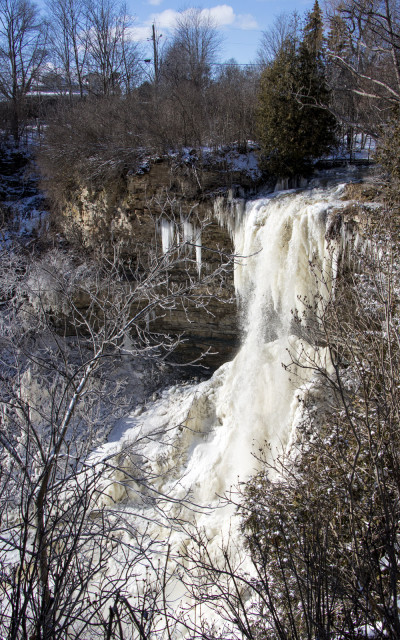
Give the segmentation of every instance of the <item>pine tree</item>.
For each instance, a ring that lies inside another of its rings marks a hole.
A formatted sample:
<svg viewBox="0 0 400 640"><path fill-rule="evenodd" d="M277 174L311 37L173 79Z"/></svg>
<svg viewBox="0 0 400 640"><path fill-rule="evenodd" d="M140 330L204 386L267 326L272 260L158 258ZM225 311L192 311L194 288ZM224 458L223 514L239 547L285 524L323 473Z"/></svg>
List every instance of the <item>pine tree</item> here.
<svg viewBox="0 0 400 640"><path fill-rule="evenodd" d="M300 46L300 49L309 54L315 61L319 61L322 59L323 37L323 27L322 12L319 5L318 0L315 0L312 11L308 13L308 18L303 30L303 39Z"/></svg>
<svg viewBox="0 0 400 640"><path fill-rule="evenodd" d="M297 169L303 162L303 152L298 138L298 134L303 117L303 113L294 96L296 89L296 43L291 39L287 39L275 59L264 71L261 78L259 97L258 122L259 135L264 168L267 172L280 177L290 177L301 172Z"/></svg>
<svg viewBox="0 0 400 640"><path fill-rule="evenodd" d="M325 107L329 102L329 91L327 87L323 49L322 17L320 7L316 1L304 27L301 42L297 42L293 37L286 40L275 59L262 74L259 97L258 126L264 168L270 173L278 177L306 176L311 172L312 160L327 152L335 140L335 120Z"/></svg>

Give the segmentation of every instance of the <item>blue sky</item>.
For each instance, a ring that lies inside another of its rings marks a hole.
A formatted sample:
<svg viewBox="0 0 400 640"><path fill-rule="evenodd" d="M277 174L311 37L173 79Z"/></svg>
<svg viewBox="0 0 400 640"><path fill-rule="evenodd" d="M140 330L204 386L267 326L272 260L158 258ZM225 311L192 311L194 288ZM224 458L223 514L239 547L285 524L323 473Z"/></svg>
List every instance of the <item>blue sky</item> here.
<svg viewBox="0 0 400 640"><path fill-rule="evenodd" d="M217 25L223 38L221 62L234 57L239 64L250 63L255 60L258 46L262 33L273 21L275 16L284 13L291 13L296 9L301 16L312 8L313 0L277 0L248 0L244 2L231 2L227 3L209 2L193 5L210 14ZM164 42L173 27L178 11L191 6L186 2L183 6L181 0L129 0L128 9L135 17L135 38L144 41L151 35L151 26L154 21L156 25L158 34L162 35L160 43Z"/></svg>

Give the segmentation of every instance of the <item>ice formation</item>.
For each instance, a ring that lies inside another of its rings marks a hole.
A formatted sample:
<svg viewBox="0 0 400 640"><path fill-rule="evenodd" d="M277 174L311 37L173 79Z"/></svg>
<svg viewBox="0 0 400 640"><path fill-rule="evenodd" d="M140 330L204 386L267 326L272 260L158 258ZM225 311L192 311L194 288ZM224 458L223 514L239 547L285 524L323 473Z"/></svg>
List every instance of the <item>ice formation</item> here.
<svg viewBox="0 0 400 640"><path fill-rule="evenodd" d="M179 226L175 223L162 217L160 225L162 248L164 254L168 253L173 248L174 244L186 243L191 251L195 248L195 253L198 273L200 274L202 265L202 243L201 230L196 227L197 226L187 220L181 220L181 237L179 237Z"/></svg>

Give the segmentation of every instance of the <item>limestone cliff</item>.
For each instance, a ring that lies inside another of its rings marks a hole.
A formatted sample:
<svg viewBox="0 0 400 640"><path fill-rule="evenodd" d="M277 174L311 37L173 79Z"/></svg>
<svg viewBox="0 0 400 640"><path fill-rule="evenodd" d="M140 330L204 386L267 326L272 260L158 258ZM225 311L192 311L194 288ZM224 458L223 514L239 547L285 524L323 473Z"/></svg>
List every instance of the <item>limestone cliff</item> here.
<svg viewBox="0 0 400 640"><path fill-rule="evenodd" d="M173 224L177 229L186 225L201 231L201 269L203 273L212 273L221 262L221 254L231 254L233 250L232 242L226 229L222 229L214 215L214 200L217 195L226 199L227 205L234 198L256 190L260 180L244 161L240 171L224 162L200 162L190 152L186 157L157 159L146 162L139 172L128 173L118 180L101 185L80 184L71 192L63 203L61 222L63 232L68 239L77 241L89 250L99 246L106 248L117 242L122 249L123 255L133 261L137 268L141 268L141 261L151 251L163 251L162 224ZM152 330L184 335L184 340L176 355L180 361L190 361L196 358L210 347L214 353L205 359L205 364L213 368L231 358L238 342L237 310L233 298L233 273L231 268L224 275L222 286L219 279L205 309L176 308L152 323ZM171 272L171 280L179 283L184 276L178 267Z"/></svg>

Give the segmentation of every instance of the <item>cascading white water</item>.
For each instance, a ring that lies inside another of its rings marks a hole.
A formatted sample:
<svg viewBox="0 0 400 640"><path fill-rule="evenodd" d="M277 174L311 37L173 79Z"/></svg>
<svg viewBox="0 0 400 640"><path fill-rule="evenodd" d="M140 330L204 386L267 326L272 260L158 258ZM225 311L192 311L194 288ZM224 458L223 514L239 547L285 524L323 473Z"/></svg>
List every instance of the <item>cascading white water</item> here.
<svg viewBox="0 0 400 640"><path fill-rule="evenodd" d="M285 448L291 436L294 414L299 404L295 392L312 374L293 367L291 379L281 364L290 362L290 352L299 362L314 349L293 334L293 310L301 316L305 309L304 300L312 301L315 294L328 295L332 264L335 259L325 240L327 216L334 203L334 192L319 191L280 195L251 202L233 230L236 255L242 256L235 272L235 286L244 314L244 333L241 349L234 360L220 369L208 383L203 383L204 391L199 388L189 417L204 436L192 449L185 468L187 485L194 493L195 500L203 504L213 503L216 495L222 495L239 480L245 480L257 467L252 453L268 441L274 456ZM204 414L204 397L209 398L207 419L196 417L196 406L200 405ZM324 357L320 352L312 357Z"/></svg>
<svg viewBox="0 0 400 640"><path fill-rule="evenodd" d="M220 367L209 380L196 385L176 387L164 391L161 398L143 411L139 410L122 423L100 455L120 454L128 444L134 443L134 457L148 486L144 488L119 471L104 489L101 496L111 504L122 500L126 519L138 523L138 514L142 514L147 534L155 543L151 565L156 566L156 557L162 558L165 541L170 545L168 594L175 610L180 606L191 611L190 620L197 610L182 581L174 573L174 567L191 562L181 558L182 550L194 549L190 534L195 528L206 532L208 557L217 563L221 553L221 545L236 535L238 524L234 506L223 497L256 472L259 463L254 453L269 444L271 460L288 448L303 414L303 400L316 390L312 368L302 366L310 358L322 368L329 366L324 349L315 347L303 337L308 335L302 320L306 300L313 302L317 295L320 305L330 293L343 238L330 246L325 237L330 210L344 208L349 203L340 199L344 186L330 188L275 194L234 207L234 216L228 216L226 210L215 211L222 224L227 224L234 241L236 259L235 284L243 326L242 346L234 359ZM185 237L192 236L193 229L185 227ZM292 361L289 374L282 365ZM211 611L205 610L208 621L214 619Z"/></svg>
<svg viewBox="0 0 400 640"><path fill-rule="evenodd" d="M198 385L165 391L162 398L139 416L133 416L125 422L125 432L119 443L108 444L107 453L113 447L117 449L137 436L157 432L158 436L145 448L146 467L154 480L156 489L177 499L189 495L193 502L204 507L213 506L239 481L246 480L258 467L252 452L268 442L274 457L285 448L290 440L300 410L299 389L310 381L312 374L309 369L302 370L300 361L308 356L324 358L323 351L315 352L309 344L296 335L293 311L302 317L305 298L311 301L317 293L323 296L329 293L329 282L335 258L325 239L327 219L330 209L344 207L346 203L339 199L341 186L329 190L317 189L300 192L280 193L248 203L245 209L237 210L233 220L221 215L221 223L228 221L233 236L238 263L235 270L235 285L243 316L243 343L235 359L219 368L211 379ZM200 519L208 528L209 535L220 534L228 524L227 513L220 509ZM290 377L281 364L290 362L292 355L301 366L292 368ZM168 432L168 447L160 435Z"/></svg>

